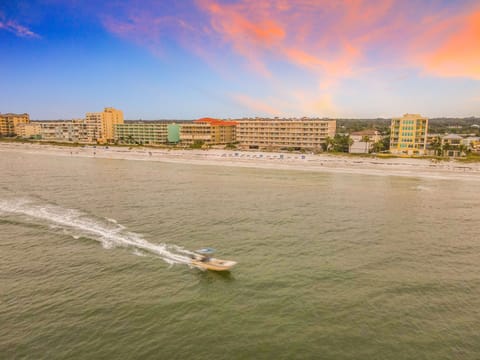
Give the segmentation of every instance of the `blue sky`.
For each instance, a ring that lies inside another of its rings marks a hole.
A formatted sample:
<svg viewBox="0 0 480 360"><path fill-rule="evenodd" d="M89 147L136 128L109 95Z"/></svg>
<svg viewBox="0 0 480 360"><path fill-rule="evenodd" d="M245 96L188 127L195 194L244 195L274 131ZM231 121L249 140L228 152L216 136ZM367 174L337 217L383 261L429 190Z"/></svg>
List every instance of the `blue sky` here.
<svg viewBox="0 0 480 360"><path fill-rule="evenodd" d="M109 105L123 110L127 119L193 119L202 117L235 118L247 116L303 116L339 118L390 117L410 113L420 113L426 116L480 116L480 5L479 1L391 0L298 0L230 1L210 0L154 1L7 0L0 3L0 72L3 85L0 89L0 112L28 112L32 119L67 119L83 117L86 112L99 111Z"/></svg>

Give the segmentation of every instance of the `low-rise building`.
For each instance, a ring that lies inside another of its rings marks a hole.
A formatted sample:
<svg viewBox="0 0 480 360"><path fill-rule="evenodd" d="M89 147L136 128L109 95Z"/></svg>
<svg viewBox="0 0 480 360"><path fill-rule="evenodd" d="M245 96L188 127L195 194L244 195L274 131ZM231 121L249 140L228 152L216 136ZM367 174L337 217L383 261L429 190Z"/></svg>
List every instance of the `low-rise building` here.
<svg viewBox="0 0 480 360"><path fill-rule="evenodd" d="M312 119L305 118L299 119L265 119L257 118L255 119L243 119L237 120L236 139L240 147L252 149L305 149L316 150L321 149L322 145L327 137L334 137L336 130L336 120Z"/></svg>
<svg viewBox="0 0 480 360"><path fill-rule="evenodd" d="M426 155L428 128L428 118L423 117L418 114L406 114L400 118L393 118L391 122L390 152L394 154L403 155Z"/></svg>
<svg viewBox="0 0 480 360"><path fill-rule="evenodd" d="M454 157L462 156L463 150L467 148L462 144L463 138L462 136L455 134L449 134L445 136L441 137L443 153L445 156Z"/></svg>
<svg viewBox="0 0 480 360"><path fill-rule="evenodd" d="M350 153L369 153L372 149L373 144L379 142L383 138L379 131L372 129L362 130L364 131L353 132L349 135L353 142L349 150Z"/></svg>
<svg viewBox="0 0 480 360"><path fill-rule="evenodd" d="M467 137L462 139L462 144L466 146L466 148L474 152L480 152L480 137L473 136L469 136Z"/></svg>
<svg viewBox="0 0 480 360"><path fill-rule="evenodd" d="M30 122L29 114L26 113L22 114L7 113L3 114L0 114L0 136L14 136L18 134L18 130L17 129L18 125Z"/></svg>

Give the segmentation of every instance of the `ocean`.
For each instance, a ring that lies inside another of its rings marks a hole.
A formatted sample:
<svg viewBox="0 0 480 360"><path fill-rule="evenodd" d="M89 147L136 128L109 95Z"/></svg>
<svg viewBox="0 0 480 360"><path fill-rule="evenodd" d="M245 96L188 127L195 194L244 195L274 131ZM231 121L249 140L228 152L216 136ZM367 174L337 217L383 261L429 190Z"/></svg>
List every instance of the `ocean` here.
<svg viewBox="0 0 480 360"><path fill-rule="evenodd" d="M477 182L469 181L243 168L39 155L4 152L0 158L0 359L395 359L480 359L480 195ZM229 273L201 271L189 265L189 252L206 246L216 248L218 257L239 262Z"/></svg>

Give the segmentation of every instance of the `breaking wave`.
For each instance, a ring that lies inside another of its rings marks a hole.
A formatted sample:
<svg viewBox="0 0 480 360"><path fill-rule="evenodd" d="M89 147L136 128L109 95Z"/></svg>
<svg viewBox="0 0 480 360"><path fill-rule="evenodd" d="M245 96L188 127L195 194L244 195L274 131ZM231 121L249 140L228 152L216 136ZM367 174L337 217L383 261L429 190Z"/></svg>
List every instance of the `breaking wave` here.
<svg viewBox="0 0 480 360"><path fill-rule="evenodd" d="M78 239L83 236L100 242L104 248L121 247L127 247L132 248L135 255L144 256L148 253L155 255L170 264L190 264L190 257L188 256L191 252L175 245L159 244L155 244L146 240L139 234L133 232L127 231L125 226L118 224L116 219L100 218L90 215L78 210L65 208L55 205L46 203L39 203L35 200L22 198L23 199L4 200L0 200L0 213L9 214L14 214L46 222L51 229L56 230L60 230L76 239Z"/></svg>

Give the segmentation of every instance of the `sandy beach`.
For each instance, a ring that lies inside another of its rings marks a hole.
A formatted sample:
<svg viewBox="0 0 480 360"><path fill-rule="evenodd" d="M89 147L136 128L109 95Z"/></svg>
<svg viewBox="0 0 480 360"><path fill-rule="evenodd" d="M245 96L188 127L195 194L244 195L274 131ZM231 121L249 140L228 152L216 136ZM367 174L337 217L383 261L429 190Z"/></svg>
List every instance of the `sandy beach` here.
<svg viewBox="0 0 480 360"><path fill-rule="evenodd" d="M58 156L125 160L152 161L201 165L243 167L282 170L289 170L372 175L383 176L399 176L444 179L458 179L474 181L480 181L480 163L462 163L454 160L435 162L429 159L355 157L326 154L305 154L255 151L223 150L178 150L129 147L101 146L70 147L28 143L0 143L0 151L5 157L9 153L19 153Z"/></svg>

